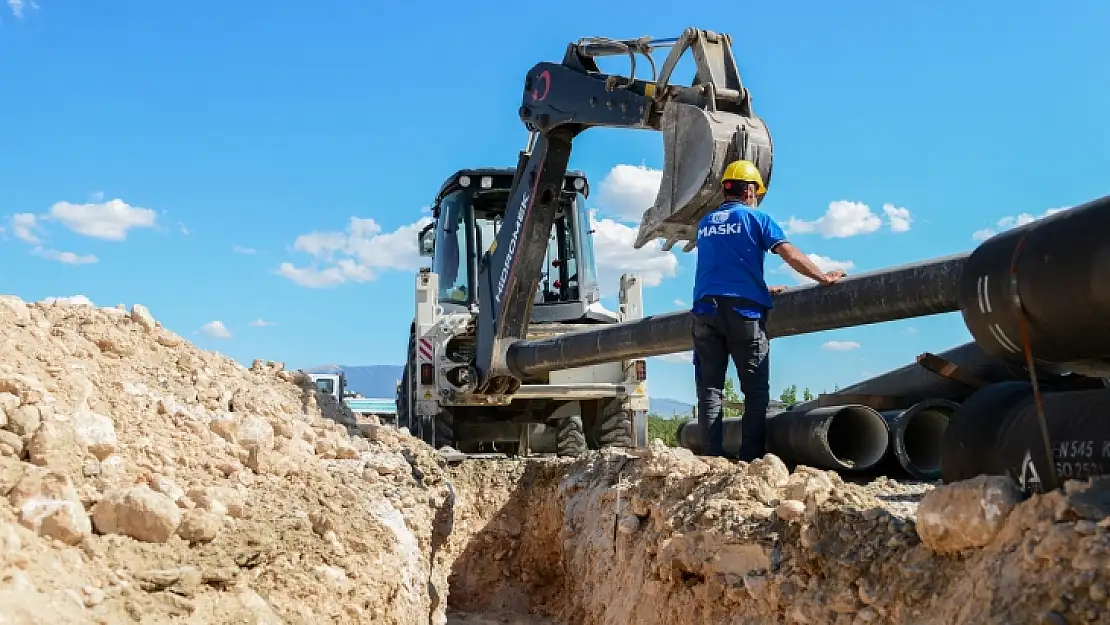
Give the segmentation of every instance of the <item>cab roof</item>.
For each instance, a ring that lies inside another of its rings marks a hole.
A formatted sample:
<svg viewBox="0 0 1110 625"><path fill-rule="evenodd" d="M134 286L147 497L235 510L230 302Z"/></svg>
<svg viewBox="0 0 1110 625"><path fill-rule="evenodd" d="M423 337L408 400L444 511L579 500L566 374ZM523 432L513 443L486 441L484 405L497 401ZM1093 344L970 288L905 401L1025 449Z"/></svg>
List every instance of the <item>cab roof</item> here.
<svg viewBox="0 0 1110 625"><path fill-rule="evenodd" d="M492 176L495 180L494 187L509 188L516 173L516 168L503 167L501 168L482 168L462 169L455 172L445 180L435 198L434 205L438 205L442 198L460 187L458 183L459 178L465 175L475 179L485 176ZM565 180L577 178L583 178L587 183L582 193L587 196L589 189L589 181L583 172L576 170L568 170L565 176Z"/></svg>

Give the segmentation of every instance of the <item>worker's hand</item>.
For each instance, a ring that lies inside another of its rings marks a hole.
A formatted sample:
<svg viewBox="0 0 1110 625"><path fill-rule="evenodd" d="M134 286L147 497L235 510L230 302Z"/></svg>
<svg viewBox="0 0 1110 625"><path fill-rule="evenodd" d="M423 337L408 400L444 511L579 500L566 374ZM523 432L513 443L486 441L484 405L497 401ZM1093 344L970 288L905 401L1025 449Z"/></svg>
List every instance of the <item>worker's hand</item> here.
<svg viewBox="0 0 1110 625"><path fill-rule="evenodd" d="M842 278L846 276L845 272L841 270L833 270L825 273L824 278L820 283L825 286L833 284L838 281Z"/></svg>
<svg viewBox="0 0 1110 625"><path fill-rule="evenodd" d="M783 285L776 285L774 286L769 286L768 290L771 295L776 295L781 293L788 289L788 287Z"/></svg>

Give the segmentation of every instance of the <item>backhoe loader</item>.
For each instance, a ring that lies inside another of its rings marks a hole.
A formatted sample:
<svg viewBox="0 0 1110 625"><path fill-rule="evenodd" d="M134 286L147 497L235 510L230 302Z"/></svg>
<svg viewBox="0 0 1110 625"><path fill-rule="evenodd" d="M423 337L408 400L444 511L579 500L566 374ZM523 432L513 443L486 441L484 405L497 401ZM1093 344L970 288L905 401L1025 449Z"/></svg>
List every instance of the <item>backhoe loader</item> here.
<svg viewBox="0 0 1110 625"><path fill-rule="evenodd" d="M525 76L519 115L530 135L515 169L466 169L449 176L434 201L434 222L418 235L421 254L432 258L432 266L418 271L406 366L397 393L398 423L437 448L449 447L466 453L554 451L563 455L580 455L586 448L646 446L646 361L633 359L554 369L532 376L514 368L506 353L515 341L548 337L643 318L641 283L634 273L621 276L619 311L607 311L600 303L589 216L583 205L589 191L586 176L567 170L574 138L588 128L605 127L662 131L664 142L664 171L654 205L645 209L634 246L638 248L659 239L666 251L682 240L686 251L694 248L696 222L721 203L720 179L727 164L740 158L754 162L769 185L772 171L772 144L766 124L753 112L751 95L742 83L728 34L688 27L679 38L633 39L586 38L568 45L561 63L539 62ZM602 73L596 59L625 54L632 60L630 77ZM690 50L696 70L689 87L670 83L681 56ZM643 56L651 70L650 78L636 78L637 58ZM652 52L669 46L670 52L658 69Z"/></svg>

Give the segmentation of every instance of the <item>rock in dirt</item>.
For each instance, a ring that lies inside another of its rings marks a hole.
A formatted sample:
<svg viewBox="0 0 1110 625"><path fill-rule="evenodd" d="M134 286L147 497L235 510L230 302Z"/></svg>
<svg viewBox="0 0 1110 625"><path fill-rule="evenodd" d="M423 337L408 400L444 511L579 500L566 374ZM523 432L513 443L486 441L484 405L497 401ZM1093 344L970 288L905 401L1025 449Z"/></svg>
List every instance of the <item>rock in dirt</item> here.
<svg viewBox="0 0 1110 625"><path fill-rule="evenodd" d="M174 502L166 496L152 490L145 484L125 490L115 490L105 494L92 510L92 519L98 532L104 534L120 534L142 541L158 543L165 542L175 533L181 521L181 511Z"/></svg>
<svg viewBox="0 0 1110 625"><path fill-rule="evenodd" d="M983 475L970 480L936 488L924 497L917 510L917 529L924 545L939 553L954 553L965 549L985 546L997 535L1012 510L1021 500L1020 491L1012 479L1006 476L987 476Z"/></svg>

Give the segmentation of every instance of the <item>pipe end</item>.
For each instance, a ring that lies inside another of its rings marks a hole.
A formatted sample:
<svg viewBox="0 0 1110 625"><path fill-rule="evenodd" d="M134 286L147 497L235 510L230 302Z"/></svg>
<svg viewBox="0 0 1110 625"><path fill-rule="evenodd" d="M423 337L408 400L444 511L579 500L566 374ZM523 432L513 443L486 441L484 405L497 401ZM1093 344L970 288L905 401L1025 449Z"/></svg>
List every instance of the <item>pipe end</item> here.
<svg viewBox="0 0 1110 625"><path fill-rule="evenodd" d="M885 455L889 441L889 436L885 422L880 413L866 406L860 405L838 406L829 422L826 434L828 449L843 469L857 471L869 468L877 464Z"/></svg>

